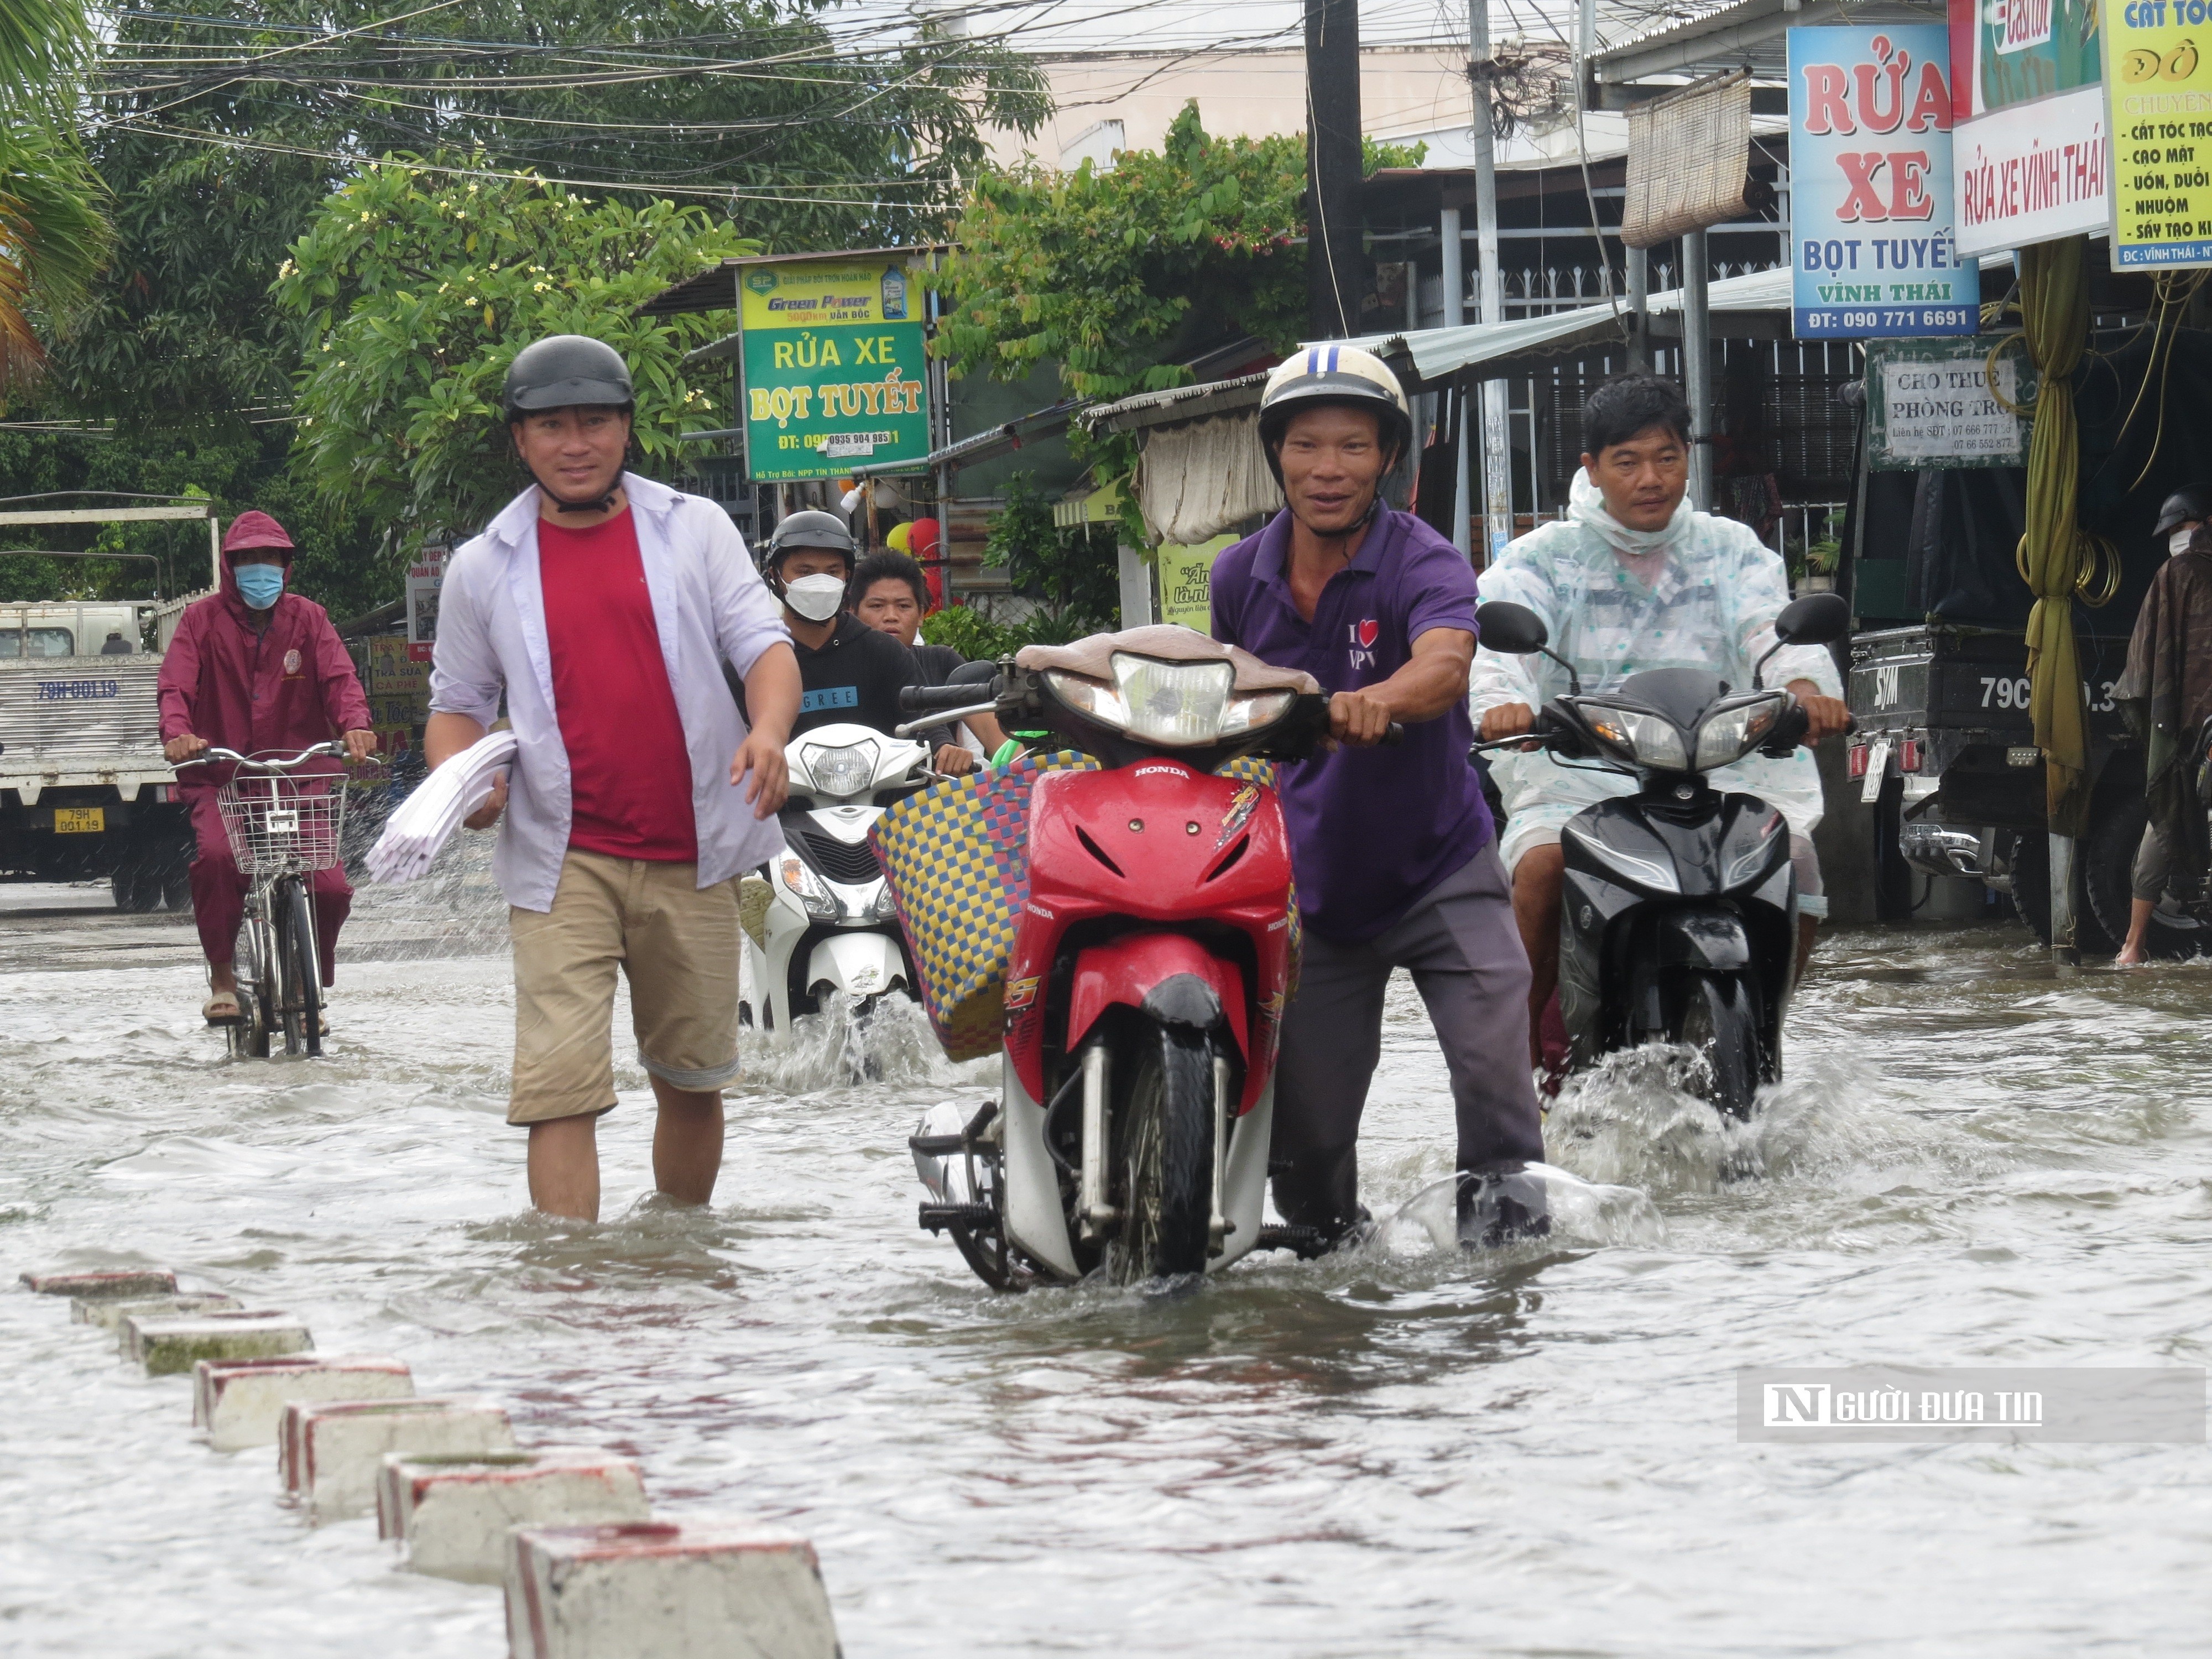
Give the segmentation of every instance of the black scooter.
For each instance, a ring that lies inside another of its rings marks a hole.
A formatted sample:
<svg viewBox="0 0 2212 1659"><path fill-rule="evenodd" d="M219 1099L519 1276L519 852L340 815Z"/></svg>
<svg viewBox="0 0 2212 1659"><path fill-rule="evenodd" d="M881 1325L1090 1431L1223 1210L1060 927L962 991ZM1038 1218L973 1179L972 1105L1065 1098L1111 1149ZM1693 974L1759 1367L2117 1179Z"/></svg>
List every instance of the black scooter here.
<svg viewBox="0 0 2212 1659"><path fill-rule="evenodd" d="M1571 691L1540 709L1528 734L1476 744L1478 752L1535 744L1555 757L1637 777L1638 793L1591 805L1565 824L1559 994L1573 1071L1585 1069L1607 1052L1652 1043L1684 1045L1705 1060L1698 1086L1715 1108L1747 1120L1759 1086L1781 1076L1781 1025L1795 978L1798 912L1787 823L1780 811L1753 795L1713 790L1705 775L1753 752L1786 757L1804 738L1808 717L1790 691L1764 687L1757 666L1749 691L1735 691L1715 673L1673 668L1635 674L1608 691L1584 694L1571 665L1549 649L1546 624L1526 607L1498 600L1479 609L1481 646L1509 654L1543 653L1569 670ZM1828 644L1849 631L1849 605L1832 593L1806 596L1784 607L1776 623L1777 645Z"/></svg>

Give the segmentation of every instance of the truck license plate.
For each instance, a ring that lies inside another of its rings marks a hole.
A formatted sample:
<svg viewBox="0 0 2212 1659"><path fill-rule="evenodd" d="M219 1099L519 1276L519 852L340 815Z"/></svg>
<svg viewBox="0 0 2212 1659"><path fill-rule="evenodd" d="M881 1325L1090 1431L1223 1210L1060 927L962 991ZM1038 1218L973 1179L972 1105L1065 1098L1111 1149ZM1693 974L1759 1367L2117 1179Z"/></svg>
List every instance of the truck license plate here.
<svg viewBox="0 0 2212 1659"><path fill-rule="evenodd" d="M58 834L105 832L104 807L56 808L54 813L54 832Z"/></svg>

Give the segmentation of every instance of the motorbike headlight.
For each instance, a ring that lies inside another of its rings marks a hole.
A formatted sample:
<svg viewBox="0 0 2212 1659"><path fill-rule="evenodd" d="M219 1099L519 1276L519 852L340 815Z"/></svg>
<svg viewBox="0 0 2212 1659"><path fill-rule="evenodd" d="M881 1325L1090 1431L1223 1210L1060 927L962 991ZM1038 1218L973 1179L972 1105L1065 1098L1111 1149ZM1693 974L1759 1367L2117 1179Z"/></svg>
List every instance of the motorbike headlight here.
<svg viewBox="0 0 2212 1659"><path fill-rule="evenodd" d="M1614 707L1585 705L1583 713L1592 732L1608 746L1637 764L1662 770L1688 770L1689 755L1682 735L1672 722L1656 715Z"/></svg>
<svg viewBox="0 0 2212 1659"><path fill-rule="evenodd" d="M1230 699L1220 728L1224 737L1261 730L1281 717L1290 708L1296 694L1285 690L1234 695Z"/></svg>
<svg viewBox="0 0 2212 1659"><path fill-rule="evenodd" d="M896 920L897 911L892 890L887 882L881 886L872 907L872 914L876 918L883 920Z"/></svg>
<svg viewBox="0 0 2212 1659"><path fill-rule="evenodd" d="M1784 704L1779 696L1720 711L1705 720L1698 729L1695 763L1697 771L1711 771L1735 762L1756 745L1773 728Z"/></svg>
<svg viewBox="0 0 2212 1659"><path fill-rule="evenodd" d="M1120 697L1127 711L1127 729L1133 735L1165 745L1194 745L1213 741L1221 732L1234 684L1235 667L1226 661L1177 663L1116 653L1111 659Z"/></svg>
<svg viewBox="0 0 2212 1659"><path fill-rule="evenodd" d="M836 901L798 856L786 853L780 860L780 875L784 886L798 898L808 916L820 920L835 920L840 913Z"/></svg>
<svg viewBox="0 0 2212 1659"><path fill-rule="evenodd" d="M851 796L866 791L872 781L878 766L878 751L875 744L865 742L844 746L805 745L800 750L800 759L817 792L833 796Z"/></svg>

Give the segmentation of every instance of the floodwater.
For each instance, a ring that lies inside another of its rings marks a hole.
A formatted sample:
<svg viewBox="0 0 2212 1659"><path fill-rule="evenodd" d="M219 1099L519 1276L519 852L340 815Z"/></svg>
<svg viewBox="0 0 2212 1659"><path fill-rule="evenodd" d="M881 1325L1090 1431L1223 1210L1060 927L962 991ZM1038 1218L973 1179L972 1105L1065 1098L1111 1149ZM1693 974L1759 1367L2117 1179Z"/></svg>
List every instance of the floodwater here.
<svg viewBox="0 0 2212 1659"><path fill-rule="evenodd" d="M204 1026L189 925L113 915L91 890L0 887L0 1266L173 1264L190 1283L307 1316L323 1350L404 1356L422 1388L503 1396L526 1442L603 1443L637 1456L660 1512L751 1516L814 1541L851 1659L1063 1655L2138 1655L2204 1650L2212 1515L2204 1447L1738 1444L1734 1370L1743 1365L2203 1365L2212 1277L2207 969L2185 966L2054 980L2021 931L1869 930L1831 939L1791 1021L1790 1075L1755 1131L1730 1135L1647 1064L1596 1079L1553 1114L1552 1160L1595 1184L1578 1235L1485 1260L1434 1248L1424 1224L1449 1164L1444 1079L1416 999L1398 985L1365 1144L1369 1201L1402 1218L1365 1251L1316 1264L1250 1263L1179 1299L1095 1289L992 1296L914 1221L919 1193L902 1139L924 1105L983 1092L909 1029L884 1044L889 1081L842 1082L834 1030L790 1059L752 1058L713 1212L673 1212L649 1197L644 1078L629 1065L604 1134L608 1220L557 1227L526 1215L520 1138L501 1123L512 1004L495 907L475 877L363 899L334 1005L331 1060L232 1063ZM216 1455L191 1438L186 1385L132 1376L95 1333L11 1285L0 1297L0 1649L37 1656L491 1656L505 1651L497 1593L400 1572L365 1520L312 1530L277 1504L270 1455Z"/></svg>

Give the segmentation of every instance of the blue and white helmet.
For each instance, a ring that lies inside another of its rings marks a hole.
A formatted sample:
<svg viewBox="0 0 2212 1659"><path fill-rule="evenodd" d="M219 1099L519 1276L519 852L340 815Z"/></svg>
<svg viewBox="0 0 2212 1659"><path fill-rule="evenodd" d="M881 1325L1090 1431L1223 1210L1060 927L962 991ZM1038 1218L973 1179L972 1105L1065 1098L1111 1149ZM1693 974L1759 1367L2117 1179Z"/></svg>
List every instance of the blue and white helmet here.
<svg viewBox="0 0 2212 1659"><path fill-rule="evenodd" d="M1353 346L1322 344L1302 348L1273 371L1261 396L1259 420L1260 438L1270 467L1279 486L1281 476L1278 454L1283 434L1292 416L1305 408L1333 405L1368 409L1376 413L1381 426L1382 442L1395 460L1402 458L1413 439L1413 421L1409 404L1396 375L1376 356Z"/></svg>

